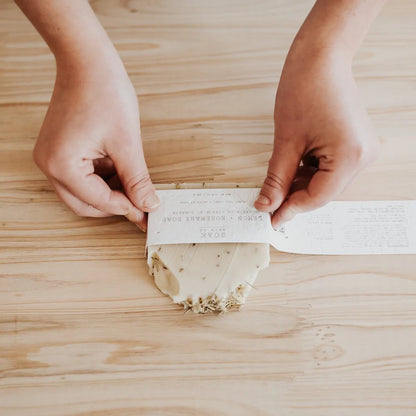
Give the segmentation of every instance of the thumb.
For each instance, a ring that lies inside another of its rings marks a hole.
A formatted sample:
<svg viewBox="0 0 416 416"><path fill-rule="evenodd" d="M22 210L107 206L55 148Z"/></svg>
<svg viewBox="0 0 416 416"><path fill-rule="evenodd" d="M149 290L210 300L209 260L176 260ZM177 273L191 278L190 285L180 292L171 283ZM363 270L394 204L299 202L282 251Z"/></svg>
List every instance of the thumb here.
<svg viewBox="0 0 416 416"><path fill-rule="evenodd" d="M270 212L274 212L282 204L288 193L297 171L301 158L301 154L293 147L286 146L285 148L275 149L269 163L267 175L259 195L254 205L259 211Z"/></svg>
<svg viewBox="0 0 416 416"><path fill-rule="evenodd" d="M144 212L149 212L153 211L160 205L160 201L155 192L155 189L151 181L141 146L138 144L132 148L125 146L113 152L110 156L112 158L125 193L133 204L139 209Z"/></svg>
<svg viewBox="0 0 416 416"><path fill-rule="evenodd" d="M329 202L342 192L355 175L356 172L352 171L351 171L347 165L338 167L336 170L318 170L312 177L306 189L299 190L290 195L290 196L272 216L272 224L274 228L293 218L296 214L316 209L324 205Z"/></svg>

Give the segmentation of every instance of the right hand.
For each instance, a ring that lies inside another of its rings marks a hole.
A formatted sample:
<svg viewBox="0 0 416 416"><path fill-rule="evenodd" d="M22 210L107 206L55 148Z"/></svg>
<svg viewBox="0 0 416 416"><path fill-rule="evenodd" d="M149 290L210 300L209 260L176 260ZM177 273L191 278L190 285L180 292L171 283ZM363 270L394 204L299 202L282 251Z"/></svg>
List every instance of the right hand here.
<svg viewBox="0 0 416 416"><path fill-rule="evenodd" d="M368 115L361 101L352 74L350 62L342 54L333 54L325 47L321 53L317 53L313 48L304 46L299 49L295 44L289 53L282 73L276 97L275 114L275 136L273 153L269 163L268 173L255 206L258 210L272 213L272 225L276 227L289 220L296 214L315 209L324 205L339 195L343 190L361 170L377 157L379 146L379 142Z"/></svg>
<svg viewBox="0 0 416 416"><path fill-rule="evenodd" d="M114 215L124 215L143 230L147 227L145 213L156 209L160 203L150 179L143 152L140 131L139 112L136 93L118 56L114 54L109 60L92 59L79 70L70 65L58 65L57 76L52 98L34 150L34 160L50 181L59 197L78 215L92 217L104 217Z"/></svg>

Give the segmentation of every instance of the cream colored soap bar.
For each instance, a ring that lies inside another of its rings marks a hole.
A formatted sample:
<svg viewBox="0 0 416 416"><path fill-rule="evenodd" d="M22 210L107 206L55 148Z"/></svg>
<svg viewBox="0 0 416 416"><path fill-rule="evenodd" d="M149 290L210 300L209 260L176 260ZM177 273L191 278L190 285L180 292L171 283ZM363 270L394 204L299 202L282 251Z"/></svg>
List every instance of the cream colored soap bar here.
<svg viewBox="0 0 416 416"><path fill-rule="evenodd" d="M245 243L211 243L209 244L171 244L148 247L148 263L151 275L154 277L155 283L160 290L171 297L175 303L182 304L186 310L191 309L197 313L205 313L209 311L216 311L223 312L243 304L260 271L269 266L269 244Z"/></svg>

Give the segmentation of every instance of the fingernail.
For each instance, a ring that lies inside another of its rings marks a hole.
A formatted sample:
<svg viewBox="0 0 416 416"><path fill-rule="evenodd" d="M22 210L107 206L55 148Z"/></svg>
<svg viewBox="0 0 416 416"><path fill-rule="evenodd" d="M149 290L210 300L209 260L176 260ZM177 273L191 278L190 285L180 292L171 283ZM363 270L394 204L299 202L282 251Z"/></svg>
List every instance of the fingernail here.
<svg viewBox="0 0 416 416"><path fill-rule="evenodd" d="M279 227L283 225L285 223L280 220L279 220L275 222L272 221L272 228L275 230L273 231L278 231Z"/></svg>
<svg viewBox="0 0 416 416"><path fill-rule="evenodd" d="M272 219L272 227L276 232L279 228L279 227L283 225L285 223L280 219L273 221Z"/></svg>
<svg viewBox="0 0 416 416"><path fill-rule="evenodd" d="M146 232L146 228L145 230L141 225L137 224L136 225L141 231L145 233Z"/></svg>
<svg viewBox="0 0 416 416"><path fill-rule="evenodd" d="M282 216L280 216L274 226L275 227L277 227L284 224L285 223L291 220L295 217L296 213L294 212L287 212Z"/></svg>
<svg viewBox="0 0 416 416"><path fill-rule="evenodd" d="M160 200L156 194L154 193L150 195L143 201L143 205L146 210L152 210L156 208L160 205Z"/></svg>
<svg viewBox="0 0 416 416"><path fill-rule="evenodd" d="M136 208L131 208L131 209L125 216L128 220L137 225L137 224L143 220L144 216L144 214Z"/></svg>
<svg viewBox="0 0 416 416"><path fill-rule="evenodd" d="M284 207L283 210L279 210L274 213L271 220L272 226L276 231L280 226L281 226L294 218L298 212L294 209L290 207Z"/></svg>
<svg viewBox="0 0 416 416"><path fill-rule="evenodd" d="M260 194L257 199L256 202L262 205L270 205L271 201L268 197L262 194Z"/></svg>

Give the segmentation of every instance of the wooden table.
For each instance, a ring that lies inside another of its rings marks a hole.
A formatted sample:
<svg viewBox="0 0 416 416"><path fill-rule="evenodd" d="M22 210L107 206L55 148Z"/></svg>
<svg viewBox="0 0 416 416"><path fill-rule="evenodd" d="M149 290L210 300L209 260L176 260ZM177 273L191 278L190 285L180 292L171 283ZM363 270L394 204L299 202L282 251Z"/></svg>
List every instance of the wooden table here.
<svg viewBox="0 0 416 416"><path fill-rule="evenodd" d="M221 316L186 314L155 288L145 266L143 233L122 218L90 219L76 217L60 202L30 156L53 88L55 61L39 36L11 1L3 0L0 5L0 412L1 416L254 415L330 416L335 415L416 415L416 259L415 255L331 257L272 253L272 266L262 274L243 311ZM145 152L154 181L262 181L272 146L273 130L272 114L275 90L286 53L294 35L313 2L309 0L118 1L102 0L91 2L125 62L139 96ZM382 155L341 196L345 199L416 199L416 1L392 0L384 9L356 58L353 71L382 142Z"/></svg>

